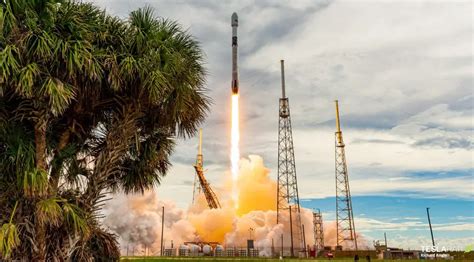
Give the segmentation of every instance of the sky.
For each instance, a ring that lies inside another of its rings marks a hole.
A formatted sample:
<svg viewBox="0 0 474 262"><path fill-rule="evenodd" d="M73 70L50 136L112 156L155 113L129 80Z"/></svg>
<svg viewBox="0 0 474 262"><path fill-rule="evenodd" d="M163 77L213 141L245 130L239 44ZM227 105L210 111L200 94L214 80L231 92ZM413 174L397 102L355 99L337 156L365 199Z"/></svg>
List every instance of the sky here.
<svg viewBox="0 0 474 262"><path fill-rule="evenodd" d="M474 231L473 78L473 3L469 1L359 1L303 0L289 1L147 0L93 0L111 14L126 18L130 11L148 5L155 9L156 15L177 21L200 42L206 57L208 95L214 100L207 121L203 124L204 140L203 150L207 179L218 189L229 169L231 52L231 36L230 15L235 11L239 16L239 59L241 118L241 156L260 155L276 179L278 124L278 100L280 96L280 58L285 60L286 91L290 103L298 183L302 207L321 208L325 221L335 220L334 143L335 120L334 99L339 101L356 227L371 240L382 239L385 231L394 245L417 248L431 243L426 217L426 207L430 207L435 234L440 245L461 248L474 242ZM171 199L184 208L191 203L197 138L179 141L172 159L173 167L156 190L162 198Z"/></svg>

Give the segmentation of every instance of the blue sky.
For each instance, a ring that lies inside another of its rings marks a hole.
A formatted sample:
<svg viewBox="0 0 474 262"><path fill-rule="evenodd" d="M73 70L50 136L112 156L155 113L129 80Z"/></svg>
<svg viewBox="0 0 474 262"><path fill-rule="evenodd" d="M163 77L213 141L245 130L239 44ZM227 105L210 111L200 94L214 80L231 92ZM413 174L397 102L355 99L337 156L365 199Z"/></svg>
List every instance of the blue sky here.
<svg viewBox="0 0 474 262"><path fill-rule="evenodd" d="M125 17L131 10L148 5L155 7L157 15L176 20L200 41L206 54L208 71L207 86L214 102L204 126L204 155L208 178L218 190L229 168L230 82L230 16L233 11L239 12L239 47L241 95L241 153L243 157L254 154L262 156L272 175L276 178L278 107L280 81L279 60L285 59L287 94L290 100L300 197L305 200L304 205L319 206L329 221L334 217L334 100L339 99L356 223L368 238L382 238L384 230L400 245L413 246L430 243L426 228L425 207L431 206L436 237L447 245L474 243L473 201L474 196L473 153L473 42L473 1L333 1L329 0L267 1L228 1L206 0L199 1L149 0L94 0L116 16ZM190 203L197 139L180 140L172 159L173 167L157 191L160 197L173 200L183 209Z"/></svg>
<svg viewBox="0 0 474 262"><path fill-rule="evenodd" d="M470 199L456 199L436 198L408 197L401 195L397 196L357 196L352 198L356 230L370 240L383 240L385 231L387 235L389 246L393 247L416 248L421 249L422 245L431 246L431 240L426 211L426 207L430 207L430 215L433 227L434 235L437 245L455 248L461 248L472 243L472 237L474 233L474 201ZM331 221L335 220L335 213L334 209L335 201L334 197L318 199L302 199L302 207L321 210L324 220Z"/></svg>

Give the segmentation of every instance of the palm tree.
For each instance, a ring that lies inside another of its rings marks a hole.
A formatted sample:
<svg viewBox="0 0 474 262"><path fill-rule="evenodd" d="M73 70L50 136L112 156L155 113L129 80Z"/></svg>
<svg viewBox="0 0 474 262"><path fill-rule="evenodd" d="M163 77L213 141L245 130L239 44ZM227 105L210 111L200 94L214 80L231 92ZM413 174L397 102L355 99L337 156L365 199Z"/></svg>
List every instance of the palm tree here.
<svg viewBox="0 0 474 262"><path fill-rule="evenodd" d="M102 227L98 219L100 208L107 193L119 191L140 192L158 185L170 166L169 157L174 147L175 138L192 136L205 117L210 101L205 94L204 83L203 53L197 41L174 22L154 16L152 9L144 8L131 13L129 19L125 21L109 15L91 4L56 0L15 0L0 3L0 205L7 207L0 211L0 223L5 224L0 233L0 256L39 260L73 258L83 260L102 257L115 257L119 256L115 236Z"/></svg>

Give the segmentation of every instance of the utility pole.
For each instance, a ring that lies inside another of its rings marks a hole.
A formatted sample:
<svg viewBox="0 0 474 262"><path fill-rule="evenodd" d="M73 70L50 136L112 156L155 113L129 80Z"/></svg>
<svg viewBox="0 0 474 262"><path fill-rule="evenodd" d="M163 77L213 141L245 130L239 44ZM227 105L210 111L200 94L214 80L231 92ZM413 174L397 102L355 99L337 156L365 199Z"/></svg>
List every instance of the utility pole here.
<svg viewBox="0 0 474 262"><path fill-rule="evenodd" d="M290 250L291 254L291 257L294 257L294 248L293 237L293 233L292 216L292 209L290 204L289 209L289 213L290 225L290 229L291 251Z"/></svg>
<svg viewBox="0 0 474 262"><path fill-rule="evenodd" d="M307 255L307 250L305 236L305 231L304 224L302 224L303 241L303 249L305 256L305 258L309 257Z"/></svg>
<svg viewBox="0 0 474 262"><path fill-rule="evenodd" d="M435 242L433 232L431 223L429 210L430 208L428 207L426 208L427 214L429 225L431 235L432 243L433 247L435 247Z"/></svg>
<svg viewBox="0 0 474 262"><path fill-rule="evenodd" d="M283 238L283 234L281 234L281 257L283 257L284 247Z"/></svg>
<svg viewBox="0 0 474 262"><path fill-rule="evenodd" d="M164 249L163 242L164 226L164 205L162 208L162 223L161 238L161 243L160 241L161 246L160 251L160 255L163 256L163 247Z"/></svg>
<svg viewBox="0 0 474 262"><path fill-rule="evenodd" d="M271 254L272 259L273 258L275 254L274 240L272 237L272 241Z"/></svg>
<svg viewBox="0 0 474 262"><path fill-rule="evenodd" d="M431 223L429 209L431 208L427 207L426 210L427 210L427 214L429 225L431 236L433 248L435 248L435 243L432 227ZM437 253L435 250L435 259L437 259Z"/></svg>

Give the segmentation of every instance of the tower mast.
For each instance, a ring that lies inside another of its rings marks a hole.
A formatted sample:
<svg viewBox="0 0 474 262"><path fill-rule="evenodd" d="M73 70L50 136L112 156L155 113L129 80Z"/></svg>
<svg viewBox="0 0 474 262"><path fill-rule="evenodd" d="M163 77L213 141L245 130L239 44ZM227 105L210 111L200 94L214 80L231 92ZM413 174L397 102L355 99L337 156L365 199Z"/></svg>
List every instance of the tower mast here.
<svg viewBox="0 0 474 262"><path fill-rule="evenodd" d="M336 209L337 245L341 247L343 243L352 242L356 250L358 249L357 244L357 237L356 237L351 198L349 183L347 168L345 153L345 145L344 145L342 133L340 125L339 111L338 100L335 100L336 116L335 148L335 170L336 192Z"/></svg>
<svg viewBox="0 0 474 262"><path fill-rule="evenodd" d="M287 226L291 227L289 232L292 232L290 239L297 250L304 249L302 227L300 212L300 207L296 172L294 152L290 114L289 101L286 95L285 85L284 62L285 61L281 60L281 74L282 96L279 100L279 126L278 149L278 176L277 199L277 223L281 223L284 221L283 217L286 212L292 212L288 216L290 220ZM292 247L291 253L294 257L294 251Z"/></svg>

